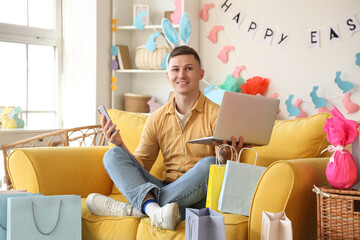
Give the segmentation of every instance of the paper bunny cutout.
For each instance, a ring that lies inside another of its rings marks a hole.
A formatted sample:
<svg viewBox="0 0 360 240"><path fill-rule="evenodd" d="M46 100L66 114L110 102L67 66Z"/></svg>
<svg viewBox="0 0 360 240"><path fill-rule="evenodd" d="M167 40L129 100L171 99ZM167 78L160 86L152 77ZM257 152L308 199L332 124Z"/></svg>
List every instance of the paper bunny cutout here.
<svg viewBox="0 0 360 240"><path fill-rule="evenodd" d="M191 33L191 24L190 19L187 13L183 13L180 20L179 31L179 36L173 26L168 19L164 18L163 18L161 23L163 32L166 38L169 43L173 48L177 46L182 45L188 45L190 39ZM179 43L179 38L180 36L180 44Z"/></svg>

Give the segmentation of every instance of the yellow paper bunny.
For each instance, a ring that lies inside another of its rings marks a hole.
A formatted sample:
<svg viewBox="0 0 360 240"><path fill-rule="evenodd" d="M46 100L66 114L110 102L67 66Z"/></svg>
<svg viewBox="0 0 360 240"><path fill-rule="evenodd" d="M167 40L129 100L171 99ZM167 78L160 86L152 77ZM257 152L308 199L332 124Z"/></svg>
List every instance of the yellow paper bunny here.
<svg viewBox="0 0 360 240"><path fill-rule="evenodd" d="M2 128L5 129L17 128L17 126L15 120L11 118L8 118L7 114L11 113L12 109L13 108L6 107L1 115L2 123Z"/></svg>

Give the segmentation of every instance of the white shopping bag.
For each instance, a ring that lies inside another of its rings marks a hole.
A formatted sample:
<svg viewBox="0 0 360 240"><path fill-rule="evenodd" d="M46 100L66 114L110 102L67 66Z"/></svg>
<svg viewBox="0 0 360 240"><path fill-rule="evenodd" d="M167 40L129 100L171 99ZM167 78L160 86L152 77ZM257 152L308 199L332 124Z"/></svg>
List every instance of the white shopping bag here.
<svg viewBox="0 0 360 240"><path fill-rule="evenodd" d="M8 198L7 217L7 240L44 240L81 240L81 200L80 196L72 195L61 195L57 196L48 196L28 198Z"/></svg>
<svg viewBox="0 0 360 240"><path fill-rule="evenodd" d="M261 240L291 240L293 239L292 232L292 227L291 222L284 212L273 213L269 212L263 211L262 216L261 236Z"/></svg>
<svg viewBox="0 0 360 240"><path fill-rule="evenodd" d="M258 182L263 173L266 169L266 167L256 166L257 154L256 150L249 148L242 148L239 154L236 162L232 161L227 161L225 172L218 203L218 207L219 211L224 212L244 215L249 216L252 199ZM256 152L256 157L254 165L242 163L239 162L242 151L246 149L252 150Z"/></svg>

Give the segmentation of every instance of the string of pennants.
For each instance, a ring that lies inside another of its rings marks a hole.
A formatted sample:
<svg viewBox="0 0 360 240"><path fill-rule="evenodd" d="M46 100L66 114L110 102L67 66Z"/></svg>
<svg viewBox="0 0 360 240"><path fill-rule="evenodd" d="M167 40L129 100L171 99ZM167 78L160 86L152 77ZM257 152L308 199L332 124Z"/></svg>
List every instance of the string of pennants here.
<svg viewBox="0 0 360 240"><path fill-rule="evenodd" d="M246 24L244 20L247 16L250 20L244 28L244 33L253 38L257 33L266 44L278 46L284 49L286 45L292 36L282 31L273 28L265 27L262 33L260 30L260 23L249 16L230 0L221 0L217 3L205 3L200 12L200 17L206 24L210 17L209 11L214 8L233 24L239 27L242 24ZM218 87L205 81L209 86L204 90L204 94L215 102L221 102L222 96L224 91L236 91L255 95L258 94L262 95L266 90L269 83L269 79L256 76L245 81L240 75L241 71L246 69L245 65L240 64L240 66L235 67L234 72L226 77L225 82ZM324 30L316 29L307 31L308 47L320 47L320 33L324 31L327 37L329 43L341 40L341 36L338 25L341 24L349 36L353 36L355 32L360 31L360 24L355 15L346 18L340 23L332 25ZM354 89L354 84L341 78L341 71L337 71L334 81L343 92L342 102L348 114L354 113L359 111L360 107L357 103L351 101L351 95L350 91ZM224 26L220 25L214 25L211 29L207 37L213 44L218 44L218 35L222 30L230 44L223 46L217 56L225 65L228 61L228 55L230 51L235 51L235 55L238 59L235 48L231 43L226 35L226 30ZM297 99L293 102L295 96L291 93L285 102L289 117L301 118L309 115L301 109L302 99ZM328 101L323 97L317 95L320 86L313 86L313 88L309 95L310 95L312 102L319 113L324 112L331 112L326 106ZM360 52L355 54L355 64L360 67ZM275 93L270 97L279 98L279 93Z"/></svg>

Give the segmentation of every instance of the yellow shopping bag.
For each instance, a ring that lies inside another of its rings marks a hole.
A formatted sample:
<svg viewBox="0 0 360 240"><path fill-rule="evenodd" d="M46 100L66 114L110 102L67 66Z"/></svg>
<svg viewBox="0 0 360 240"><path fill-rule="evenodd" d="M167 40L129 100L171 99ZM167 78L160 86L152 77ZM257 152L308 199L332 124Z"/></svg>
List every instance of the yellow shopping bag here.
<svg viewBox="0 0 360 240"><path fill-rule="evenodd" d="M208 183L207 195L206 200L206 207L210 208L218 212L219 212L218 207L218 201L221 190L224 175L226 166L226 164L220 164L220 160L219 153L221 148L226 147L230 147L231 151L231 159L233 159L233 153L235 153L235 160L236 158L237 153L235 149L235 148L229 145L225 144L219 146L216 152L216 164L214 164L210 165Z"/></svg>
<svg viewBox="0 0 360 240"><path fill-rule="evenodd" d="M206 201L206 207L210 208L216 211L218 211L218 201L221 189L223 179L225 171L225 166L227 165L214 164L210 166L208 182L208 187Z"/></svg>

